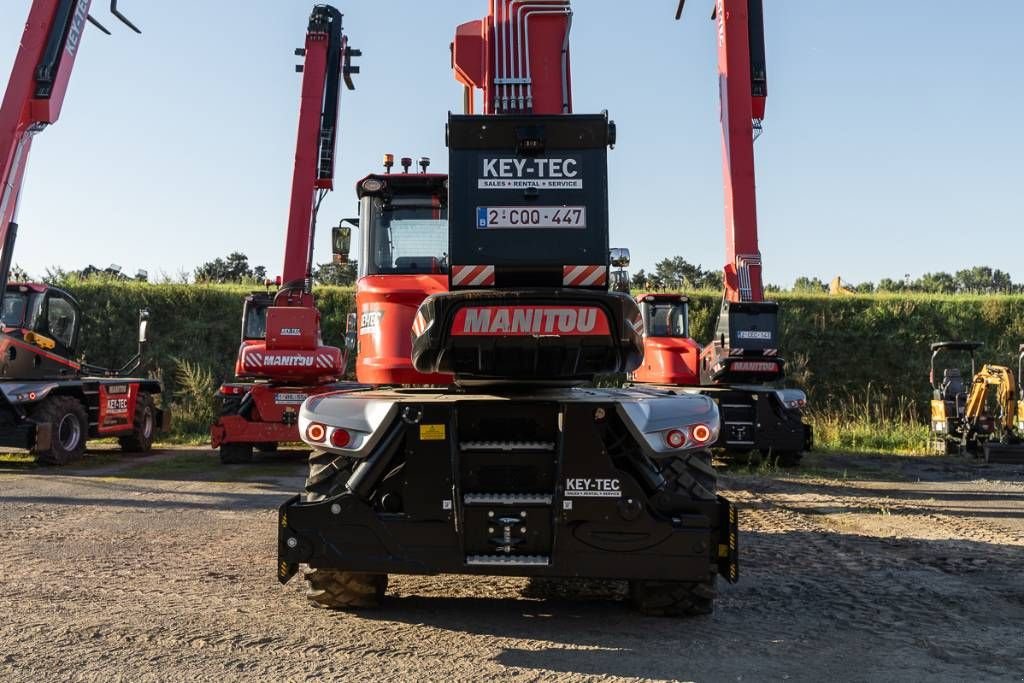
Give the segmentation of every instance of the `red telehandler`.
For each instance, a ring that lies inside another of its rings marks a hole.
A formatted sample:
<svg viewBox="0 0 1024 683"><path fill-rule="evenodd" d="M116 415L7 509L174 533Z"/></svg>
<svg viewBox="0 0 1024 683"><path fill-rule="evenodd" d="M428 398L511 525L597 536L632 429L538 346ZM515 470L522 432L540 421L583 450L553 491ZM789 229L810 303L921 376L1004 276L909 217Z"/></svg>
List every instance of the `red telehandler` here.
<svg viewBox="0 0 1024 683"><path fill-rule="evenodd" d="M340 348L323 345L319 313L312 292L312 262L317 213L324 196L333 189L341 83L353 90L352 75L359 71L350 61L362 53L350 47L342 26L342 13L328 5L315 5L310 18L304 47L295 51L305 62L296 69L303 74L297 140L283 269L276 295L255 294L247 297L243 308L241 344L235 370L237 380L220 386L221 416L211 428L212 447L219 448L222 462L231 464L251 461L254 447L274 451L279 443L298 441L298 407L308 396L339 389L337 382L345 372L346 355Z"/></svg>
<svg viewBox="0 0 1024 683"><path fill-rule="evenodd" d="M636 370L642 357L642 317L634 299L609 289L608 149L615 144L616 128L606 115L572 114L569 44L572 10L568 0L491 0L487 17L459 26L451 54L456 78L466 86L465 115L448 115L448 247L435 266L447 275L447 291L431 294L418 308L412 320L412 368L425 375L452 375L453 386L369 388L310 397L301 407L298 424L304 441L314 449L305 492L286 501L279 510L278 577L285 583L305 564L311 603L325 608L357 608L375 606L385 594L388 574L459 574L628 580L632 601L642 612L659 615L706 614L712 610L717 575L734 582L738 577L736 507L718 494L708 446L717 438L720 416L712 399L653 388L602 389L593 386L596 375ZM483 90L484 114L472 114L474 89Z"/></svg>
<svg viewBox="0 0 1024 683"><path fill-rule="evenodd" d="M801 420L807 394L798 389L776 387L784 378L785 361L778 354L778 304L764 300L757 226L754 156L753 142L761 129L767 92L762 0L717 0L712 17L717 25L725 197L726 263L724 270L725 293L713 339L703 348L689 336L688 298L675 294L645 294L638 297L644 319L645 340L643 364L632 375L632 381L669 387L678 386L712 397L719 405L723 427L715 446L734 456L763 456L782 466L795 466L813 441L811 427ZM675 18L680 18L686 0L680 1Z"/></svg>
<svg viewBox="0 0 1024 683"><path fill-rule="evenodd" d="M89 0L33 0L0 111L0 254L0 312L0 445L30 449L43 464L63 464L83 454L88 437L117 437L124 451L148 451L158 430L167 427L171 413L156 406L153 396L163 391L159 381L126 376L140 367L149 313L140 312L139 352L119 370L103 368L79 361L82 311L77 301L65 290L37 283L8 283L18 226L16 220L19 197L33 136L58 120L87 22L110 34L89 13ZM135 32L140 32L117 8L117 0L111 0L110 12Z"/></svg>

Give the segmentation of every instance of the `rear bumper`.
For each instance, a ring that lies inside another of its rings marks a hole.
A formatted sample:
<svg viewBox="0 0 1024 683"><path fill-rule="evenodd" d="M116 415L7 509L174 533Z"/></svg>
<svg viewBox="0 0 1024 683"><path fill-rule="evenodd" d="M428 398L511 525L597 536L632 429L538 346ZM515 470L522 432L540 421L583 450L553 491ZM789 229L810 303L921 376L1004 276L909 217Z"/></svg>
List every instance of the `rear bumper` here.
<svg viewBox="0 0 1024 683"><path fill-rule="evenodd" d="M237 415L221 416L216 423L211 426L211 446L218 449L222 444L239 443L269 443L296 442L300 440L297 424L286 424L279 422L266 422L252 421Z"/></svg>
<svg viewBox="0 0 1024 683"><path fill-rule="evenodd" d="M446 519L423 521L376 513L363 500L348 492L316 502L302 502L299 495L288 500L279 508L278 579L285 584L296 572L301 562L317 568L334 568L363 572L431 575L440 573L687 581L706 581L710 563L728 582L738 581L738 515L735 505L720 495L715 502L694 502L691 511L659 526L653 533L628 535L607 529L594 528L595 522L573 522L560 501L555 502L554 551L544 564L530 564L530 558L512 558L507 562L476 563L462 553L463 545L455 521L458 513L453 509ZM530 505L514 505L518 513L528 513ZM496 510L498 518L508 511Z"/></svg>
<svg viewBox="0 0 1024 683"><path fill-rule="evenodd" d="M51 427L49 423L43 424L37 424L27 420L23 420L15 424L10 424L0 427L0 447L6 447L33 450L46 450L50 447L51 439Z"/></svg>

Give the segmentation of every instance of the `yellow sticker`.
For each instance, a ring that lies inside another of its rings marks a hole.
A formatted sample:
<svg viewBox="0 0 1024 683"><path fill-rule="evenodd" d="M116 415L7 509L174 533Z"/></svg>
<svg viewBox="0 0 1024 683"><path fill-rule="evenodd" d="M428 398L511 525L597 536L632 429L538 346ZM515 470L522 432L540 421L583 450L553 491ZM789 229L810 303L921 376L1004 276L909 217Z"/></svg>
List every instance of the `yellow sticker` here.
<svg viewBox="0 0 1024 683"><path fill-rule="evenodd" d="M445 424L421 424L419 434L421 440L445 440Z"/></svg>

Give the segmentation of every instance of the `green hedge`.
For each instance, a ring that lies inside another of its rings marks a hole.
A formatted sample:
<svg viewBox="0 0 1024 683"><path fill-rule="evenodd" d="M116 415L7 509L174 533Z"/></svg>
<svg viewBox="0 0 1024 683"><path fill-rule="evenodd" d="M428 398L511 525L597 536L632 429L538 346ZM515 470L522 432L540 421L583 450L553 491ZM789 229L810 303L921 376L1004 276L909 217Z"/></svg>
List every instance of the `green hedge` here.
<svg viewBox="0 0 1024 683"><path fill-rule="evenodd" d="M242 304L245 296L254 287L235 285L176 285L90 281L64 285L79 301L83 309L82 339L84 356L88 362L109 367L118 367L135 353L138 309L150 309L149 342L145 355L149 373L161 376L171 394L176 391L177 362L187 362L210 370L218 383L231 378L240 341ZM323 317L323 333L325 344L342 345L346 313L353 305L354 291L349 288L328 287L315 290Z"/></svg>
<svg viewBox="0 0 1024 683"><path fill-rule="evenodd" d="M929 395L927 380L930 342L941 339L972 339L986 343L979 360L1016 367L1017 347L1024 342L1024 296L865 295L836 297L780 293L782 349L789 362L793 380L806 388L817 407L844 406L851 398L862 399L869 386L879 401L910 401L923 410ZM159 285L86 281L67 286L82 304L86 318L83 327L85 357L92 363L117 367L134 352L137 310L147 306L152 314L149 357L171 391L175 390L176 361L187 361L209 369L218 382L231 377L239 341L242 300L251 287L227 285ZM315 291L324 317L323 332L326 344L341 345L346 314L353 305L353 289L326 287ZM710 340L720 301L719 293L699 292L691 295L691 329L697 340Z"/></svg>

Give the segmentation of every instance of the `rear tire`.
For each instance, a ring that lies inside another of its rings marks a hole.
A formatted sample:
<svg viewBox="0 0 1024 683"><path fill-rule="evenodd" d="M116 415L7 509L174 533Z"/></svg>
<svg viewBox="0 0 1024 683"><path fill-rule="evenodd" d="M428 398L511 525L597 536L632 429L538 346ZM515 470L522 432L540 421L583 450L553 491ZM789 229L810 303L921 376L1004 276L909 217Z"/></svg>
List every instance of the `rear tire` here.
<svg viewBox="0 0 1024 683"><path fill-rule="evenodd" d="M329 609L365 609L378 607L383 599L388 585L388 576L384 574L377 574L350 572L342 570L317 568L305 571L305 578L308 583L307 600L315 607Z"/></svg>
<svg viewBox="0 0 1024 683"><path fill-rule="evenodd" d="M141 392L137 398L133 423L133 431L130 435L121 437L118 440L122 451L129 453L144 453L150 451L154 438L156 429L154 401L149 393Z"/></svg>
<svg viewBox="0 0 1024 683"><path fill-rule="evenodd" d="M253 456L253 445L248 443L229 443L221 445L219 451L222 464L242 464L251 463Z"/></svg>
<svg viewBox="0 0 1024 683"><path fill-rule="evenodd" d="M670 617L680 617L712 614L714 605L716 575L712 569L704 581L684 581L634 580L629 582L630 600L635 609L646 615ZM669 481L666 493L692 500L711 501L717 500L717 474L711 463L711 456L709 451L699 451L671 459L660 473Z"/></svg>
<svg viewBox="0 0 1024 683"><path fill-rule="evenodd" d="M53 396L44 400L32 413L32 419L39 423L51 423L51 444L47 450L33 450L37 463L49 465L63 465L84 455L88 431L88 418L85 408L79 400L70 396Z"/></svg>

